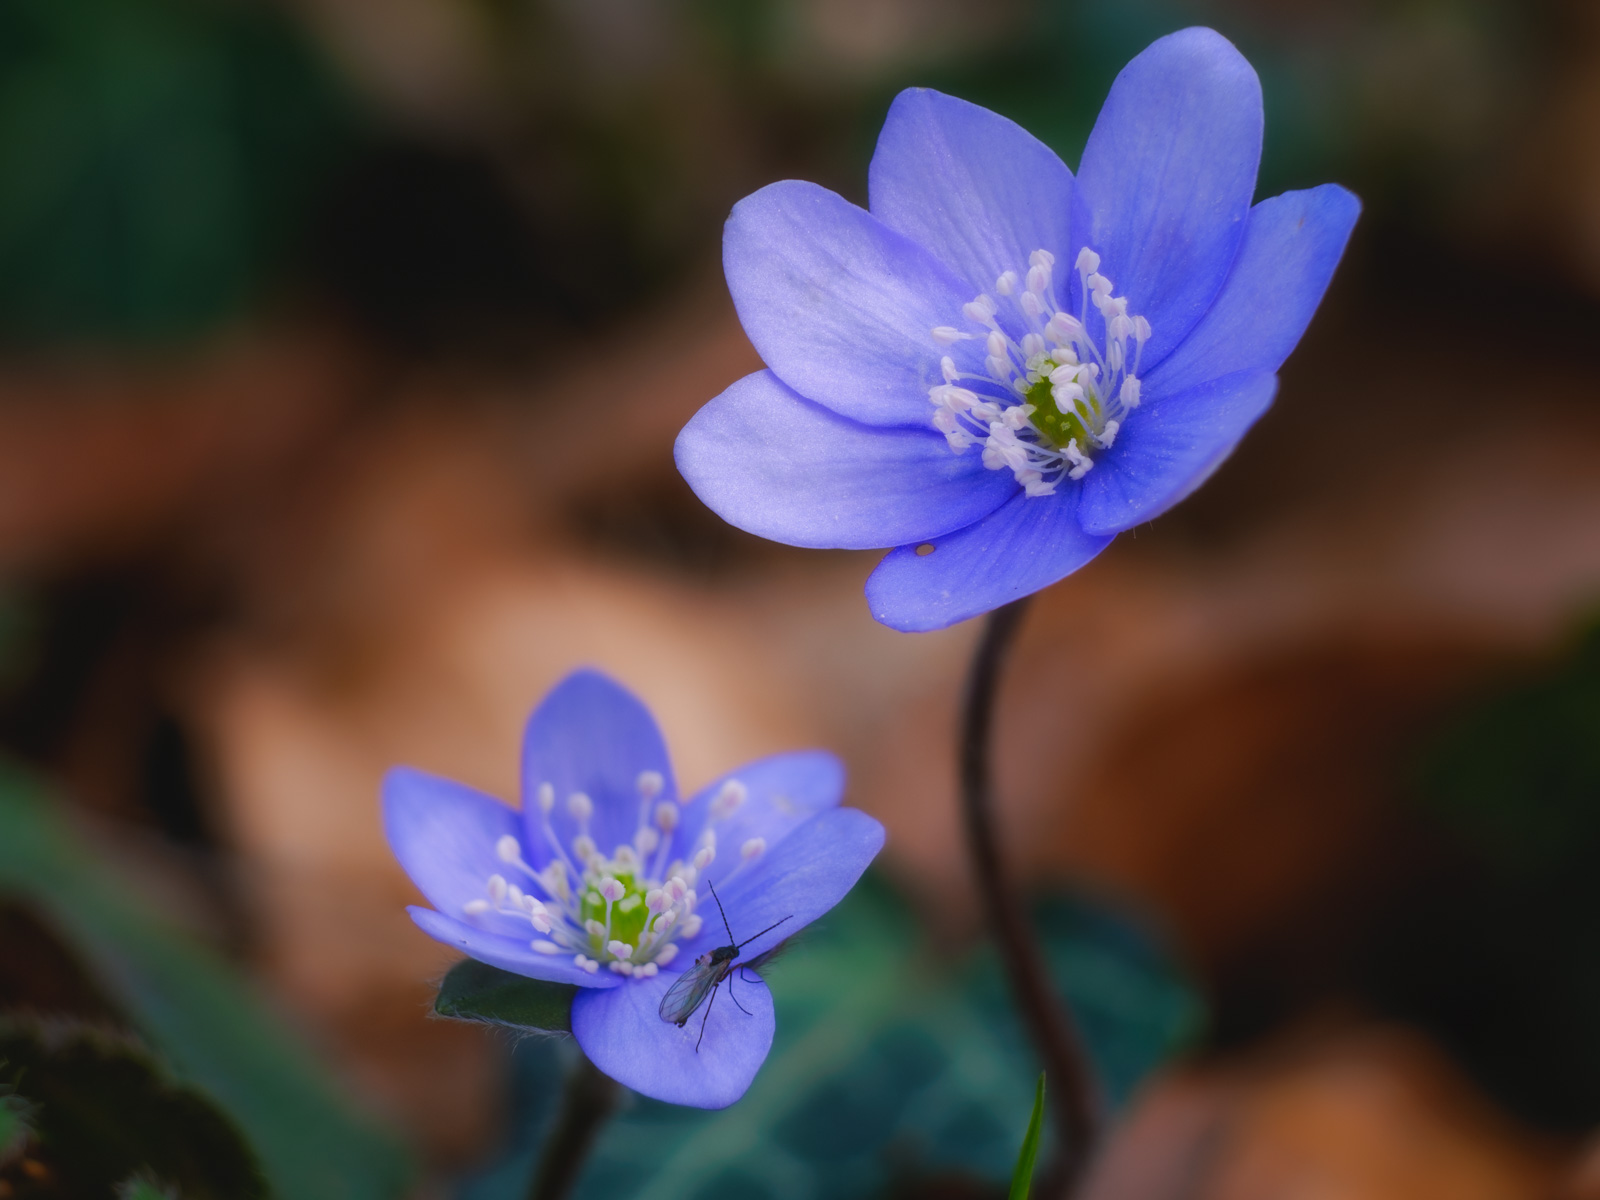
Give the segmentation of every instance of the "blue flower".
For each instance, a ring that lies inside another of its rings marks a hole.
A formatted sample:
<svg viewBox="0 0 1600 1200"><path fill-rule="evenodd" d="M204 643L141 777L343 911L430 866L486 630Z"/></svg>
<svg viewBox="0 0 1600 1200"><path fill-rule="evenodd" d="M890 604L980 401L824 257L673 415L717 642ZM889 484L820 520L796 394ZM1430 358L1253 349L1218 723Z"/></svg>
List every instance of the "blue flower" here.
<svg viewBox="0 0 1600 1200"><path fill-rule="evenodd" d="M679 1027L659 1015L665 993L702 954L746 938L740 961L755 959L835 906L856 882L883 844L883 826L859 810L838 807L845 780L840 762L825 752L790 753L758 760L714 782L687 802L679 802L664 741L650 713L637 698L597 671L570 674L546 697L527 722L522 755L522 811L463 785L404 767L389 772L382 789L386 832L394 854L433 907L407 910L424 933L481 961L535 979L576 984L570 1024L581 1049L600 1070L641 1094L675 1104L723 1108L743 1095L767 1055L774 1032L773 998L757 974L741 967L723 983L729 993ZM714 885L732 935L709 895Z"/></svg>
<svg viewBox="0 0 1600 1200"><path fill-rule="evenodd" d="M891 548L866 585L875 618L902 631L941 628L1039 590L1086 564L1119 532L1158 516L1201 484L1273 401L1277 369L1297 343L1324 293L1360 209L1355 196L1333 184L1252 203L1264 124L1258 77L1236 49L1213 30L1191 28L1156 41L1116 78L1074 176L1053 152L1008 119L931 90L906 90L892 104L869 171L870 213L811 183L785 180L737 204L725 229L724 268L741 323L768 368L739 381L700 410L677 439L677 465L702 500L732 524L774 540L813 548Z"/></svg>

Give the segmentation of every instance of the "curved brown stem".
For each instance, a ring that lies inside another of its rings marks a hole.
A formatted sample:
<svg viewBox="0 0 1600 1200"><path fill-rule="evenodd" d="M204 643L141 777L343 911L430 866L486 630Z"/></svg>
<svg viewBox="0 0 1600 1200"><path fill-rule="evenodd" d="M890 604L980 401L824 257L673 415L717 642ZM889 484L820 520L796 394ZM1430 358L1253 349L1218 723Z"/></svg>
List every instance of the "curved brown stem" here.
<svg viewBox="0 0 1600 1200"><path fill-rule="evenodd" d="M1057 1142L1054 1158L1036 1177L1033 1190L1043 1200L1070 1196L1086 1165L1097 1125L1094 1087L1081 1042L1062 1002L1056 997L1023 904L1004 867L997 836L993 802L991 756L995 703L1002 667L1025 614L1030 598L1023 598L989 613L971 664L963 702L960 748L960 792L966 838L976 885L1012 991L1048 1077Z"/></svg>

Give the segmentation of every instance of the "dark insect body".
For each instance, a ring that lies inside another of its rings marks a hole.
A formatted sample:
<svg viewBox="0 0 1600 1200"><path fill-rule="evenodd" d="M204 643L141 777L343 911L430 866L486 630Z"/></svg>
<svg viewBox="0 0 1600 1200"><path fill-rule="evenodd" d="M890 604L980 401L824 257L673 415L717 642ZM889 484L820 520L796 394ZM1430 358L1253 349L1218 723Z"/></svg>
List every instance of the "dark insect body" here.
<svg viewBox="0 0 1600 1200"><path fill-rule="evenodd" d="M747 1015L751 1015L734 996L731 974L739 964L736 958L743 947L790 919L788 915L743 942L736 943L719 899L708 879L707 884L722 916L729 943L699 956L694 963L668 990L662 1000L658 1011L661 1019L682 1028L703 1002L707 1006L696 1048L698 1053L718 988L725 979L728 983L730 999Z"/></svg>

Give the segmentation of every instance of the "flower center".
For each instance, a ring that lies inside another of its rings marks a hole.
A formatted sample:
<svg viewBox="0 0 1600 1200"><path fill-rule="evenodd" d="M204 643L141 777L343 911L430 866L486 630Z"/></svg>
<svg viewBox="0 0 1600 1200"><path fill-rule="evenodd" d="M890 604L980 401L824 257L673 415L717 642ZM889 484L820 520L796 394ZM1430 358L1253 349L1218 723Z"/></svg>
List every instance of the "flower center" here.
<svg viewBox="0 0 1600 1200"><path fill-rule="evenodd" d="M1054 256L1042 249L1032 252L1026 277L1009 270L997 279L994 290L1000 301L984 292L962 308L967 322L986 333L942 325L931 333L944 346L967 340L984 340L986 374L960 371L948 355L941 360L942 383L929 389L934 424L957 454L979 444L987 468L1010 468L1028 496L1051 495L1062 479L1080 480L1093 466L1095 454L1110 447L1130 412L1140 404L1139 362L1152 330L1144 317L1129 316L1126 297L1114 297L1111 281L1098 273L1100 257L1085 246L1075 261L1079 282L1076 316L1059 304L1053 287Z"/></svg>
<svg viewBox="0 0 1600 1200"><path fill-rule="evenodd" d="M556 801L553 787L546 782L536 790L541 838L552 854L538 871L525 860L521 843L509 833L498 840L495 853L515 876L515 881L497 872L486 879L484 896L463 905L463 916L476 919L492 913L527 921L538 935L529 945L541 954L571 954L575 964L592 974L602 965L617 973L646 979L677 957L679 939L695 938L704 922L697 910L699 875L717 859L717 826L740 808L748 792L738 780L728 780L709 803L706 824L692 843L679 847L681 811L675 802L659 798L665 782L657 772L645 771L638 776L639 823L632 842L616 847L608 857L599 852L588 830L594 802L584 793L571 793L565 804L579 831L566 846L559 841L549 817ZM754 836L739 846L740 862L718 882L728 881L765 851L765 840Z"/></svg>

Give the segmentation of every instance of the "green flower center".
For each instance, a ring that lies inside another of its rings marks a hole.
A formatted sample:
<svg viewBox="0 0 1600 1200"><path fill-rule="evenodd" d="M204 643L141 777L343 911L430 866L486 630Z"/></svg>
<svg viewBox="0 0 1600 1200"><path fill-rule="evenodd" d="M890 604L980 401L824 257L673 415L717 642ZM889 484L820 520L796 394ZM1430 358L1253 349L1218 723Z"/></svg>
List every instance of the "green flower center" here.
<svg viewBox="0 0 1600 1200"><path fill-rule="evenodd" d="M646 923L650 915L645 898L647 887L635 872L614 872L610 875L626 889L623 896L610 904L610 935L588 933L588 940L595 957L605 957L605 946L608 941L617 940L637 947L640 943ZM608 902L591 881L585 887L580 897L580 918L585 924L591 920L606 927Z"/></svg>

